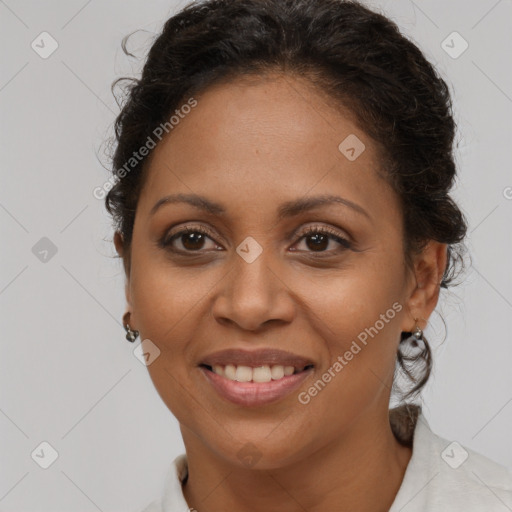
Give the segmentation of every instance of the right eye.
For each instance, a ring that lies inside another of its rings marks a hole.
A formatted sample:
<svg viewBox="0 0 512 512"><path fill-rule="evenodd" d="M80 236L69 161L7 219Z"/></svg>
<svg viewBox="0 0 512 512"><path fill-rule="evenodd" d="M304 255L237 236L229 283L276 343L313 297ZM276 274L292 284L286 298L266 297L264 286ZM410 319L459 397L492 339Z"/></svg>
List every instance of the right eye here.
<svg viewBox="0 0 512 512"><path fill-rule="evenodd" d="M161 246L171 251L180 253L197 252L203 250L206 239L209 239L214 242L212 238L213 234L209 229L201 226L188 226L183 229L165 236L161 242ZM176 247L174 242L178 242L182 247ZM213 250L219 250L214 247L219 247L215 242Z"/></svg>

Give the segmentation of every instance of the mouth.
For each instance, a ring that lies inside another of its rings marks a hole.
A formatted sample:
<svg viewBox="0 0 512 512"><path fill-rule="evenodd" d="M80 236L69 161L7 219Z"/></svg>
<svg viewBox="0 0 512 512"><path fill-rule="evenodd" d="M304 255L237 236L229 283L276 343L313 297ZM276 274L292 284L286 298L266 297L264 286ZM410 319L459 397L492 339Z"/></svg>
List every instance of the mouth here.
<svg viewBox="0 0 512 512"><path fill-rule="evenodd" d="M299 367L276 365L265 365L256 367L228 365L213 365L201 364L198 368L207 381L209 389L213 389L218 397L230 403L247 408L252 408L278 402L290 395L314 373L314 365L308 365Z"/></svg>
<svg viewBox="0 0 512 512"><path fill-rule="evenodd" d="M211 353L198 361L198 368L208 384L208 388L216 392L217 396L233 404L246 407L259 406L279 401L289 395L315 372L315 361L305 356L271 347L254 350L232 348Z"/></svg>

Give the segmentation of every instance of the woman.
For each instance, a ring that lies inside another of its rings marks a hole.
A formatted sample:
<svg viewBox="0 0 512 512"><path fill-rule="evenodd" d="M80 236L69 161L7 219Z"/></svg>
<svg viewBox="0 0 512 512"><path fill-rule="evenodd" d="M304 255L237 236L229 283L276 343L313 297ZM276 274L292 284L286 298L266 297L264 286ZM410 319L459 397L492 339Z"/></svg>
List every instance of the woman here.
<svg viewBox="0 0 512 512"><path fill-rule="evenodd" d="M455 127L448 88L417 47L402 35L394 23L356 2L335 0L212 0L192 3L170 19L150 49L141 79L135 82L116 122L117 145L113 159L115 185L108 193L105 205L116 221L115 246L125 265L127 310L123 320L129 342L140 336L151 379L164 402L179 421L186 452L174 460L163 496L149 505L144 512L196 510L202 512L233 510L256 511L494 511L512 509L512 476L507 469L472 451L433 434L419 406L411 402L429 379L432 356L423 332L438 301L440 287L448 288L462 259L467 220L449 195L456 173L452 150ZM400 407L389 410L391 391L397 385L398 369L411 381Z"/></svg>

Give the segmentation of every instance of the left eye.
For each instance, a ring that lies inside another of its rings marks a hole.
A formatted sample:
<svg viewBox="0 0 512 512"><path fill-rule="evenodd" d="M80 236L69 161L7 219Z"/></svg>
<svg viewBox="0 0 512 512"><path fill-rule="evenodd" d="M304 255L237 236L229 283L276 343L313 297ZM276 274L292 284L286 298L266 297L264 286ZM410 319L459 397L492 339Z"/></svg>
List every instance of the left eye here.
<svg viewBox="0 0 512 512"><path fill-rule="evenodd" d="M325 250L330 241L335 241L340 245L342 250L350 248L350 242L337 233L324 228L311 228L301 234L299 241L304 240L309 249L313 248L312 252L332 252Z"/></svg>

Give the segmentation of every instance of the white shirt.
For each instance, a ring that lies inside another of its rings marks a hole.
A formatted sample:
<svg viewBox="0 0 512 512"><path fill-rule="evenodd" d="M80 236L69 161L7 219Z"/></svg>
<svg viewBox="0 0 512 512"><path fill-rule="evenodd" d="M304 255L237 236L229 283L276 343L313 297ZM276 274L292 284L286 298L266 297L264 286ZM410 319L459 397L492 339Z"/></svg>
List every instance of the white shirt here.
<svg viewBox="0 0 512 512"><path fill-rule="evenodd" d="M391 412L405 409L397 408L390 411L390 419L393 430L397 436L396 428L400 429L404 440L412 445L412 456L409 462L401 485L389 512L512 512L512 472L494 461L455 442L453 443L434 434L428 424L419 406L412 406L417 408L417 414L408 421L403 415L394 417ZM182 483L188 474L186 453L175 458L168 472L162 498L150 503L142 512L188 512L190 509L182 493Z"/></svg>

